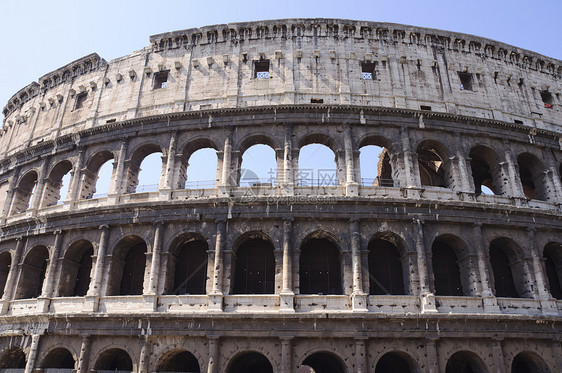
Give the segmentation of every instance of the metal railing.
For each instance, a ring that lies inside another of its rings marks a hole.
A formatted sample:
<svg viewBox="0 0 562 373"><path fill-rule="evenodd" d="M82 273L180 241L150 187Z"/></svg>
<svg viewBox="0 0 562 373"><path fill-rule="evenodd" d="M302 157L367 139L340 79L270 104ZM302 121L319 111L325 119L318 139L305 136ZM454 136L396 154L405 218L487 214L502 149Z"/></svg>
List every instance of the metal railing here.
<svg viewBox="0 0 562 373"><path fill-rule="evenodd" d="M374 177L376 178L361 178L361 186L365 186L386 187L394 187L395 185L394 180L392 179L385 179L378 177Z"/></svg>
<svg viewBox="0 0 562 373"><path fill-rule="evenodd" d="M136 188L135 193L153 192L158 191L158 184L151 184L149 185L138 185Z"/></svg>
<svg viewBox="0 0 562 373"><path fill-rule="evenodd" d="M302 178L298 180L298 186L305 187L322 187L337 186L339 181L331 177L326 178L315 179L309 178Z"/></svg>
<svg viewBox="0 0 562 373"><path fill-rule="evenodd" d="M216 180L202 180L200 181L187 181L184 188L187 189L209 189L216 188Z"/></svg>

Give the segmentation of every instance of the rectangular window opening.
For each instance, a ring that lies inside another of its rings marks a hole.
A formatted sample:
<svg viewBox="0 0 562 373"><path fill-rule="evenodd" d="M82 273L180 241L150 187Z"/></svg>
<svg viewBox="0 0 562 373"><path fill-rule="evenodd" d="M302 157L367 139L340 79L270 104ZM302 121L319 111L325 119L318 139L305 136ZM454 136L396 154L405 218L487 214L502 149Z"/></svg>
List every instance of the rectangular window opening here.
<svg viewBox="0 0 562 373"><path fill-rule="evenodd" d="M540 93L542 101L543 101L545 109L546 108L552 108L553 101L552 94L548 91L541 91Z"/></svg>
<svg viewBox="0 0 562 373"><path fill-rule="evenodd" d="M254 61L254 78L259 79L268 79L270 78L270 74L269 70L270 66L270 60L268 59L262 59Z"/></svg>
<svg viewBox="0 0 562 373"><path fill-rule="evenodd" d="M310 102L313 103L321 104L323 103L323 99L313 98L312 97Z"/></svg>
<svg viewBox="0 0 562 373"><path fill-rule="evenodd" d="M87 92L83 92L76 95L75 111L76 110L82 108L85 101L87 97Z"/></svg>
<svg viewBox="0 0 562 373"><path fill-rule="evenodd" d="M523 124L523 121L515 119L514 122L516 124Z"/></svg>
<svg viewBox="0 0 562 373"><path fill-rule="evenodd" d="M362 79L367 80L373 80L375 77L375 64L372 62L363 62L361 63L362 73Z"/></svg>
<svg viewBox="0 0 562 373"><path fill-rule="evenodd" d="M170 71L161 71L159 72L154 74L154 89L166 88L167 87L167 83L169 72Z"/></svg>
<svg viewBox="0 0 562 373"><path fill-rule="evenodd" d="M458 72L461 84L461 90L465 90L472 91L472 74L464 72Z"/></svg>
<svg viewBox="0 0 562 373"><path fill-rule="evenodd" d="M430 111L432 110L431 106L421 105L420 104L420 109L426 111Z"/></svg>

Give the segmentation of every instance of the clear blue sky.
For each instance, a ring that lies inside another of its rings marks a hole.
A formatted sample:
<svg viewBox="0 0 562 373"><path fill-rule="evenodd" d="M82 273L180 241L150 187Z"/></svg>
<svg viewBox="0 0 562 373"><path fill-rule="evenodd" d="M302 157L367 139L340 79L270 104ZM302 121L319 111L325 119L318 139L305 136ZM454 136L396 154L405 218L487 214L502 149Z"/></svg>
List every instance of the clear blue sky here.
<svg viewBox="0 0 562 373"><path fill-rule="evenodd" d="M262 1L250 0L212 1L172 0L96 0L92 1L62 0L2 0L0 7L0 28L3 39L2 57L0 61L0 107L4 107L10 97L26 85L45 74L94 51L108 61L149 45L149 36L159 33L213 24L281 18L311 17L341 18L398 23L455 31L486 37L535 51L562 60L562 0L479 0L465 1L443 0L420 0L394 1L370 0L366 1L304 0Z"/></svg>

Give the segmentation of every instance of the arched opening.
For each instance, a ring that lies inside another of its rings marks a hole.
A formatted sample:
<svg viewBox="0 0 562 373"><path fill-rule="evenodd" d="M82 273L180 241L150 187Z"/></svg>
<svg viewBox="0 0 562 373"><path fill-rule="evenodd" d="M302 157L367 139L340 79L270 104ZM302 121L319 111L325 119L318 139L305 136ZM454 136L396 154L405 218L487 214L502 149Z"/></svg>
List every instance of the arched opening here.
<svg viewBox="0 0 562 373"><path fill-rule="evenodd" d="M237 355L229 365L227 372L230 373L247 373L251 372L268 373L273 373L273 368L271 364L267 358L263 354L256 352L248 352Z"/></svg>
<svg viewBox="0 0 562 373"><path fill-rule="evenodd" d="M163 171L163 161L162 152L159 146L153 144L143 146L135 151L131 157L127 173L127 183L125 189L127 193L135 193L150 192L158 190Z"/></svg>
<svg viewBox="0 0 562 373"><path fill-rule="evenodd" d="M299 278L299 286L301 294L321 294L325 295L342 294L342 285L341 266L339 256L339 248L328 238L320 234L317 234L305 240L301 246Z"/></svg>
<svg viewBox="0 0 562 373"><path fill-rule="evenodd" d="M44 198L41 205L43 207L54 205L58 203L62 203L67 199L67 195L70 182L70 175L72 168L72 163L67 160L58 163L52 170L48 178L46 179L45 186Z"/></svg>
<svg viewBox="0 0 562 373"><path fill-rule="evenodd" d="M0 369L19 369L22 373L25 368L26 362L26 356L24 352L21 348L17 347L11 347L3 352L0 357Z"/></svg>
<svg viewBox="0 0 562 373"><path fill-rule="evenodd" d="M366 145L359 149L360 154L359 158L361 178L361 186L373 186L394 187L393 172L390 159L390 154L387 148L375 145Z"/></svg>
<svg viewBox="0 0 562 373"><path fill-rule="evenodd" d="M543 359L536 354L532 352L522 352L517 354L513 360L511 369L511 373L550 373L550 371Z"/></svg>
<svg viewBox="0 0 562 373"><path fill-rule="evenodd" d="M275 262L273 245L268 237L260 233L246 235L236 249L236 258L233 290L233 294L273 294L274 290Z"/></svg>
<svg viewBox="0 0 562 373"><path fill-rule="evenodd" d="M144 276L145 271L147 247L145 241L136 236L130 236L121 240L115 249L111 262L110 278L107 295L141 295L143 292Z"/></svg>
<svg viewBox="0 0 562 373"><path fill-rule="evenodd" d="M133 366L132 361L128 353L121 349L114 348L105 351L100 354L94 366L94 370L99 371L117 371L117 373L124 372L133 372Z"/></svg>
<svg viewBox="0 0 562 373"><path fill-rule="evenodd" d="M339 358L330 353L324 352L318 352L309 356L303 361L302 366L307 366L311 368L311 372L318 373L345 373L346 371L343 364Z"/></svg>
<svg viewBox="0 0 562 373"><path fill-rule="evenodd" d="M80 240L69 247L64 257L60 282L59 296L67 297L72 296L85 296L89 288L92 265L92 257L94 253L92 244L88 241L84 240Z"/></svg>
<svg viewBox="0 0 562 373"><path fill-rule="evenodd" d="M14 192L13 200L12 205L12 209L11 213L16 214L25 212L30 206L30 203L35 192L38 176L35 171L31 171L22 177Z"/></svg>
<svg viewBox="0 0 562 373"><path fill-rule="evenodd" d="M441 144L435 141L427 140L419 144L417 151L418 163L420 175L420 179L422 186L427 186L442 187L446 188L450 186L450 181L448 168L450 165L446 162L448 159L448 150Z"/></svg>
<svg viewBox="0 0 562 373"><path fill-rule="evenodd" d="M6 251L5 251L1 253L0 254L0 299L3 295L5 290L5 287L10 268L11 264L11 256L10 252Z"/></svg>
<svg viewBox="0 0 562 373"><path fill-rule="evenodd" d="M75 361L71 353L67 349L63 348L56 348L48 353L44 358L41 365L42 369L56 369L65 373L70 372L75 368Z"/></svg>
<svg viewBox="0 0 562 373"><path fill-rule="evenodd" d="M218 162L217 153L214 148L203 148L197 150L190 155L188 162L186 180L187 180L184 185L185 189L192 189L215 188L218 177L217 162Z"/></svg>
<svg viewBox="0 0 562 373"><path fill-rule="evenodd" d="M403 271L400 253L395 243L396 239L391 235L374 238L370 241L368 247L369 252L368 256L369 274L369 295L402 295L406 294L404 284L404 280Z"/></svg>
<svg viewBox="0 0 562 373"><path fill-rule="evenodd" d="M476 194L493 194L498 195L503 194L503 185L500 164L500 160L496 152L489 148L484 146L477 146L472 148L469 154L471 165L472 175Z"/></svg>
<svg viewBox="0 0 562 373"><path fill-rule="evenodd" d="M102 151L93 155L88 163L86 170L83 174L82 183L80 194L80 199L84 199L97 198L106 196L109 192L114 169L112 160L114 159L113 153L109 151Z"/></svg>
<svg viewBox="0 0 562 373"><path fill-rule="evenodd" d="M533 155L528 153L524 153L519 155L517 159L519 167L519 174L524 194L529 199L535 199L547 201L549 199L546 186L547 186L546 170L541 161Z"/></svg>
<svg viewBox="0 0 562 373"><path fill-rule="evenodd" d="M511 247L512 246L510 240L505 238L498 238L491 242L490 247L490 262L494 279L495 297L503 297L518 298L522 296L520 291L516 288L512 268L512 264L513 260L509 260L512 256L515 260L515 253ZM524 277L521 276L520 282L524 282Z"/></svg>
<svg viewBox="0 0 562 373"><path fill-rule="evenodd" d="M24 260L18 286L16 293L15 299L25 299L38 297L41 293L49 257L48 249L44 246L37 246L30 250Z"/></svg>
<svg viewBox="0 0 562 373"><path fill-rule="evenodd" d="M257 144L251 146L242 154L239 179L238 185L242 187L265 186L273 186L277 184L277 165L276 154L274 150L271 146L263 144Z"/></svg>
<svg viewBox="0 0 562 373"><path fill-rule="evenodd" d="M481 359L475 354L471 352L467 351L460 351L455 353L448 359L446 367L446 373L486 373L487 371Z"/></svg>
<svg viewBox="0 0 562 373"><path fill-rule="evenodd" d="M200 366L198 361L195 356L191 353L187 351L177 351L177 350L168 353L162 357L157 369L158 372L179 372L200 373Z"/></svg>
<svg viewBox="0 0 562 373"><path fill-rule="evenodd" d="M550 292L553 297L557 299L562 299L562 244L552 242L545 246L543 255L544 257L546 273L548 281L549 287Z"/></svg>
<svg viewBox="0 0 562 373"><path fill-rule="evenodd" d="M298 173L297 177L299 186L331 186L338 185L337 164L337 159L333 150L325 144L330 145L331 141L328 137L319 136L309 138L310 143L305 143L300 147L298 162Z"/></svg>
<svg viewBox="0 0 562 373"><path fill-rule="evenodd" d="M168 282L166 293L178 295L185 294L206 294L207 264L207 254L208 246L203 237L193 234L184 234L176 239L172 246L170 260L168 266L170 275Z"/></svg>
<svg viewBox="0 0 562 373"><path fill-rule="evenodd" d="M435 294L443 296L460 296L464 295L459 266L457 262L457 256L454 249L444 240L437 238L432 245L432 263L433 269Z"/></svg>
<svg viewBox="0 0 562 373"><path fill-rule="evenodd" d="M388 352L381 357L378 361L375 369L375 373L409 373L415 371L412 366L411 360L408 356L403 353L399 352Z"/></svg>

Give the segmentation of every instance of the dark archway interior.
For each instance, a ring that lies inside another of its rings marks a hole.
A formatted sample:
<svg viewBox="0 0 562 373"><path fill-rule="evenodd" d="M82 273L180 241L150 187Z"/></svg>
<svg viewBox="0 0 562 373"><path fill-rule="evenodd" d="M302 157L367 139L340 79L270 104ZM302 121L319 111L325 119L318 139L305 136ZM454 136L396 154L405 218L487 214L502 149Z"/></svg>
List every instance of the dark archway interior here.
<svg viewBox="0 0 562 373"><path fill-rule="evenodd" d="M0 298L3 296L4 290L9 272L11 264L11 256L9 252L4 252L0 254Z"/></svg>
<svg viewBox="0 0 562 373"><path fill-rule="evenodd" d="M0 357L0 369L24 369L26 364L26 356L22 349L17 347L12 347L4 352Z"/></svg>
<svg viewBox="0 0 562 373"><path fill-rule="evenodd" d="M228 373L273 373L273 368L271 364L267 358L263 355L259 353L255 352L250 352L237 356L231 364L228 370Z"/></svg>
<svg viewBox="0 0 562 373"><path fill-rule="evenodd" d="M493 182L493 178L489 164L478 154L472 152L470 153L472 174L475 188L475 193L482 194L482 185L488 188L495 194L499 194Z"/></svg>
<svg viewBox="0 0 562 373"><path fill-rule="evenodd" d="M486 373L486 371L476 360L472 353L465 352L463 351L459 351L452 355L447 362L446 369L446 373Z"/></svg>
<svg viewBox="0 0 562 373"><path fill-rule="evenodd" d="M24 261L24 265L22 269L21 276L19 281L18 292L16 299L25 299L38 297L41 293L49 257L49 252L45 246L39 246L32 249L27 255Z"/></svg>
<svg viewBox="0 0 562 373"><path fill-rule="evenodd" d="M132 372L133 368L132 360L128 354L123 350L116 348L105 351L99 355L94 367L95 370L112 370L125 371Z"/></svg>
<svg viewBox="0 0 562 373"><path fill-rule="evenodd" d="M90 245L85 251L80 260L76 280L73 292L73 296L85 296L89 288L90 280L90 276L92 265L93 247Z"/></svg>
<svg viewBox="0 0 562 373"><path fill-rule="evenodd" d="M369 264L369 294L374 295L385 295L389 294L396 295L405 295L402 266L399 252L395 245L388 241L381 239L374 239L369 242L369 252L368 256Z"/></svg>
<svg viewBox="0 0 562 373"><path fill-rule="evenodd" d="M48 353L43 361L42 368L47 368L70 369L75 369L75 361L71 353L67 349L63 348L57 348Z"/></svg>
<svg viewBox="0 0 562 373"><path fill-rule="evenodd" d="M459 268L456 255L453 249L448 245L439 241L435 241L432 248L432 261L434 277L434 285L436 295L451 296L463 296L463 291Z"/></svg>
<svg viewBox="0 0 562 373"><path fill-rule="evenodd" d="M311 355L305 359L302 365L304 366L308 366L312 369L314 373L344 373L345 371L341 363L338 358L333 355L329 353L319 352L321 353L315 353Z"/></svg>
<svg viewBox="0 0 562 373"><path fill-rule="evenodd" d="M146 260L145 254L147 250L146 244L144 242L140 242L131 247L126 254L123 269L120 287L120 295L141 295L143 292L144 275Z"/></svg>
<svg viewBox="0 0 562 373"><path fill-rule="evenodd" d="M381 357L377 363L375 370L375 373L409 373L412 371L408 363L400 354L393 352L389 352Z"/></svg>
<svg viewBox="0 0 562 373"><path fill-rule="evenodd" d="M519 353L514 359L512 363L511 373L550 373L549 369L547 368L545 363L537 356L533 356L527 353Z"/></svg>
<svg viewBox="0 0 562 373"><path fill-rule="evenodd" d="M207 244L201 240L196 240L183 243L179 247L175 259L175 268L173 286L171 294L205 294L205 290L207 271Z"/></svg>
<svg viewBox="0 0 562 373"><path fill-rule="evenodd" d="M509 260L503 249L496 242L492 242L490 249L490 261L494 277L495 293L496 297L503 297L518 298L519 296L516 290Z"/></svg>
<svg viewBox="0 0 562 373"><path fill-rule="evenodd" d="M420 172L421 184L424 186L447 187L445 177L445 173L443 165L444 162L437 150L429 146L422 146L418 151L418 161Z"/></svg>
<svg viewBox="0 0 562 373"><path fill-rule="evenodd" d="M275 269L274 248L269 240L260 238L250 238L243 242L239 247L236 253L236 261L233 294L274 294L274 283Z"/></svg>
<svg viewBox="0 0 562 373"><path fill-rule="evenodd" d="M198 362L194 355L187 351L178 351L171 353L166 357L165 357L158 367L158 372L179 372L200 373L200 367Z"/></svg>
<svg viewBox="0 0 562 373"><path fill-rule="evenodd" d="M544 253L545 267L548 281L549 285L549 290L552 296L557 299L562 299L562 276L560 275L562 272L562 245L555 243L551 243L545 246Z"/></svg>
<svg viewBox="0 0 562 373"><path fill-rule="evenodd" d="M342 294L341 271L339 257L339 250L331 241L325 238L312 238L305 243L301 248L300 263L300 290L301 294Z"/></svg>

